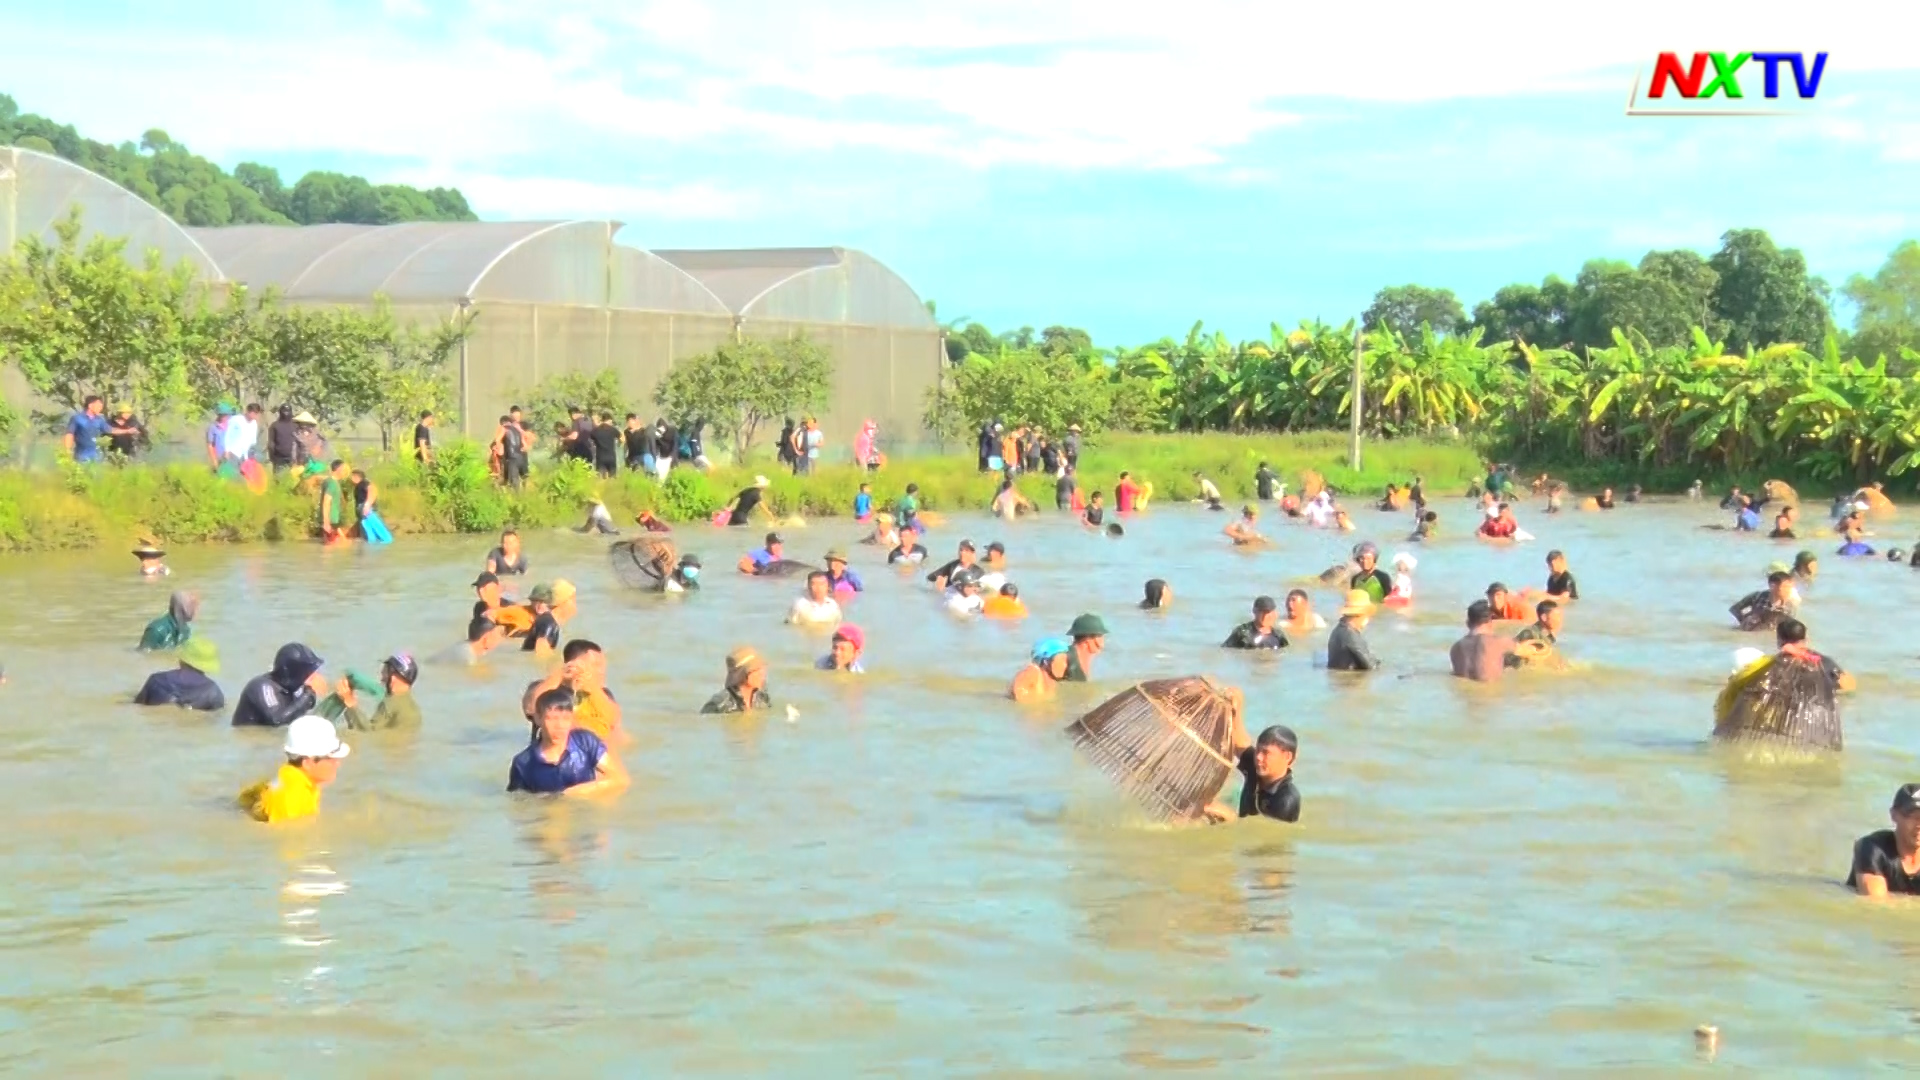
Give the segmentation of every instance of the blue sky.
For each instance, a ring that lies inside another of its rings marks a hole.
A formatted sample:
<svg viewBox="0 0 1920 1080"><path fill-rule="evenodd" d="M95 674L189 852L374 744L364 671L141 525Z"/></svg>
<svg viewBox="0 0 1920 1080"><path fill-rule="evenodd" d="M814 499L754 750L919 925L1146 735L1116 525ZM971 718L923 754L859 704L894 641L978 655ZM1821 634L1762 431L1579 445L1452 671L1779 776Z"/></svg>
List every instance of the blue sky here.
<svg viewBox="0 0 1920 1080"><path fill-rule="evenodd" d="M1912 16L1903 3L1839 3L1757 14L1753 3L1620 1L1550 23L1537 3L1493 2L1324 11L1237 0L1183 0L1178 4L960 0L923 7L863 0L826 4L647 0L366 0L259 5L0 0L8 44L2 93L108 141L157 127L225 165L260 160L290 179L316 166L415 184L460 186L485 218L608 217L628 223L622 241L646 248L845 244L881 257L949 316L969 315L996 328L1069 323L1113 344L1181 334L1198 318L1237 337L1264 336L1269 322L1351 317L1381 285L1414 282L1453 288L1469 306L1506 282L1574 273L1589 256L1635 259L1650 247L1711 248L1728 227L1763 226L1834 282L1874 269L1898 240L1920 235L1920 59L1892 29ZM1626 95L1659 50L1829 50L1826 81L1808 114L1773 118L1627 118Z"/></svg>

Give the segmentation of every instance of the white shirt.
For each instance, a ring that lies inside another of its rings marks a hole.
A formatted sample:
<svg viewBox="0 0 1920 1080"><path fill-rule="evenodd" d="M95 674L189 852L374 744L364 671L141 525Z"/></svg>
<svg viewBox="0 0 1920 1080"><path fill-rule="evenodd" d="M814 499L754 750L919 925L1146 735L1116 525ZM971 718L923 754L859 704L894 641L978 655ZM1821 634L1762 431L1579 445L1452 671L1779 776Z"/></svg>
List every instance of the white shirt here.
<svg viewBox="0 0 1920 1080"><path fill-rule="evenodd" d="M795 599L787 619L788 624L831 624L840 622L843 614L837 602L830 597L823 601L816 601L804 595Z"/></svg>
<svg viewBox="0 0 1920 1080"><path fill-rule="evenodd" d="M1219 500L1221 495L1216 485L1209 479L1202 477L1200 481L1201 498L1209 500Z"/></svg>
<svg viewBox="0 0 1920 1080"><path fill-rule="evenodd" d="M259 425L257 421L249 420L243 415L236 415L229 418L225 426L222 450L226 456L237 457L247 457L255 450L259 437Z"/></svg>
<svg viewBox="0 0 1920 1080"><path fill-rule="evenodd" d="M979 594L971 595L959 592L952 592L948 594L947 607L952 613L964 615L978 614L984 607L984 599Z"/></svg>

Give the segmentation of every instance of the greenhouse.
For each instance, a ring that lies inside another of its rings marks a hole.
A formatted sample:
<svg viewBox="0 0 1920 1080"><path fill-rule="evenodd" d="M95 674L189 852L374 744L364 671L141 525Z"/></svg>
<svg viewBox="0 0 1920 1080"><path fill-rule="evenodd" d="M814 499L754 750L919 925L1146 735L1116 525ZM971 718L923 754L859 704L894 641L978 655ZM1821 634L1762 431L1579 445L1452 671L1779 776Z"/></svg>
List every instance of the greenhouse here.
<svg viewBox="0 0 1920 1080"><path fill-rule="evenodd" d="M836 390L822 421L830 439L844 448L865 418L877 419L898 446L921 441L920 399L939 374L940 330L909 287L883 265L859 253L832 249L785 251L652 253L614 242L621 223L604 221L511 223L420 223L389 226L248 226L188 230L232 282L273 289L291 303L364 305L383 295L399 318L435 322L467 308L475 314L474 330L460 359L460 410L468 434L483 434L514 399L551 374L617 369L628 395L644 402L671 364L736 337L805 334L829 348L837 364Z"/></svg>
<svg viewBox="0 0 1920 1080"><path fill-rule="evenodd" d="M0 243L8 253L21 241L32 236L56 244L55 227L77 207L82 215L82 242L100 235L127 240L126 256L136 263L155 251L168 266L184 261L192 265L204 280L218 281L221 276L217 265L190 235L163 212L109 180L55 156L21 148L0 146Z"/></svg>

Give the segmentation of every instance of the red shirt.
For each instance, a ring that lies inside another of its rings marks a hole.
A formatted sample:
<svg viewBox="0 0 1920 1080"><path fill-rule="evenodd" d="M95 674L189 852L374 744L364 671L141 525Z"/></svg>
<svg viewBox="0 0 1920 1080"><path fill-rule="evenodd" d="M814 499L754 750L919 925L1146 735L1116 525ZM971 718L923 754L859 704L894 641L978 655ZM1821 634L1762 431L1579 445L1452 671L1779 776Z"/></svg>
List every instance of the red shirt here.
<svg viewBox="0 0 1920 1080"><path fill-rule="evenodd" d="M1118 511L1123 513L1132 511L1134 507L1134 500L1141 488L1129 479L1120 482L1115 491Z"/></svg>

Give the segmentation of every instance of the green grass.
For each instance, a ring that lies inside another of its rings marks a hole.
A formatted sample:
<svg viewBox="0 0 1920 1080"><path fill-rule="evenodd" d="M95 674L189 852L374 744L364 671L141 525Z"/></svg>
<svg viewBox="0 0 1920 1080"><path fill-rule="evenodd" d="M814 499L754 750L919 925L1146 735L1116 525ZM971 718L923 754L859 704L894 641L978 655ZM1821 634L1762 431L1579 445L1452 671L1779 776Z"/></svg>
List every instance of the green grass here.
<svg viewBox="0 0 1920 1080"><path fill-rule="evenodd" d="M437 467L425 472L410 462L361 461L378 485L381 515L395 535L494 531L507 525L532 528L580 524L589 497L600 497L623 525L643 508L674 522L703 520L764 472L772 482L767 502L778 515L848 516L861 481L870 480L877 506L890 505L910 482L918 484L923 508L940 511L985 510L997 488L997 476L980 474L973 454L900 460L871 478L851 465L826 467L806 478L793 477L770 461L720 469L709 475L678 467L664 486L628 472L603 481L581 466L535 461L535 474L523 492L507 492L491 482L478 448L469 442L442 446ZM0 471L0 552L30 552L129 543L146 536L170 544L300 539L314 535L318 499L280 478L261 496L217 477L198 464L73 467L34 472ZM1313 469L1341 491L1367 493L1421 474L1432 488L1462 487L1479 472L1480 459L1471 444L1416 441L1368 443L1359 473L1348 469L1346 436L1330 432L1290 435L1115 435L1085 448L1079 465L1082 491L1111 490L1123 468L1155 488L1156 499L1184 500L1198 493L1191 473L1200 469L1232 500L1252 498L1257 464L1265 460L1297 491L1303 473ZM1023 477L1022 490L1043 507L1053 505L1052 477Z"/></svg>

